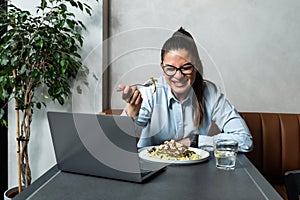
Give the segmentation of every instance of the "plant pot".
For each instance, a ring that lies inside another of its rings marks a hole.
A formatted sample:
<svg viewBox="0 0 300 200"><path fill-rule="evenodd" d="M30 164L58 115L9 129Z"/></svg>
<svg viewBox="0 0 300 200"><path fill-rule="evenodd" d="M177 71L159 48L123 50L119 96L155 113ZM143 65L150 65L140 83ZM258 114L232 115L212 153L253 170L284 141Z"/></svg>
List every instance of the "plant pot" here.
<svg viewBox="0 0 300 200"><path fill-rule="evenodd" d="M5 191L4 194L4 200L10 200L16 196L19 192L18 191L18 187L15 187L11 188Z"/></svg>

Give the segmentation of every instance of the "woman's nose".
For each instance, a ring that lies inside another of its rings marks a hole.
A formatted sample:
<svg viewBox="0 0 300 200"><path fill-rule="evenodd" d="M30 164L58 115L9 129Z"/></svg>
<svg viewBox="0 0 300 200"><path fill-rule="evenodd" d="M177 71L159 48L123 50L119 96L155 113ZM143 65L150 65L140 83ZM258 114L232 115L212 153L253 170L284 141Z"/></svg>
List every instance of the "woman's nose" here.
<svg viewBox="0 0 300 200"><path fill-rule="evenodd" d="M181 71L182 70L177 70L173 77L177 78L178 79L182 78L184 76Z"/></svg>

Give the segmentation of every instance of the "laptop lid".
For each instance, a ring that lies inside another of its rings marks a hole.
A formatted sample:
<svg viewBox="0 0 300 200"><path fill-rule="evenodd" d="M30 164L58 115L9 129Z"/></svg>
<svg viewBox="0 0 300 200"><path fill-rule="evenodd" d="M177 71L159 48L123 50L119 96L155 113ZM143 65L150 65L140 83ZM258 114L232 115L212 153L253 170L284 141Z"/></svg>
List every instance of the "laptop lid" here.
<svg viewBox="0 0 300 200"><path fill-rule="evenodd" d="M82 174L123 180L137 182L141 182L148 178L166 166L154 165L148 163L148 171L150 167L152 172L147 172L144 178L141 168L137 147L133 121L130 117L114 115L105 115L81 113L49 112L47 114L55 153L58 167L62 171Z"/></svg>

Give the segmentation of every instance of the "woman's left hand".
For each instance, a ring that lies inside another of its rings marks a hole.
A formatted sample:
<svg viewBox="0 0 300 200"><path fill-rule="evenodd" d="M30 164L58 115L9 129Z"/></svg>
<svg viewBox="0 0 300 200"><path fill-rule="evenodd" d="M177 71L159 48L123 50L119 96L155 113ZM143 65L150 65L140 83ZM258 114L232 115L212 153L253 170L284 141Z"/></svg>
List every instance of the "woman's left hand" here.
<svg viewBox="0 0 300 200"><path fill-rule="evenodd" d="M190 147L191 143L191 141L189 137L185 137L187 138L184 138L176 142L180 143L185 146Z"/></svg>

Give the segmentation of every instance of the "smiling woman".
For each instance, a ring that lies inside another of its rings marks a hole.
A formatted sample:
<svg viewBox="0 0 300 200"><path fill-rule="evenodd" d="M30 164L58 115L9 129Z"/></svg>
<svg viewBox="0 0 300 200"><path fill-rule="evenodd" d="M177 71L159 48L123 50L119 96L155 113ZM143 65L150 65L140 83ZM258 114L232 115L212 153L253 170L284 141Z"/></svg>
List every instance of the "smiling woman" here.
<svg viewBox="0 0 300 200"><path fill-rule="evenodd" d="M134 86L126 85L120 85L120 89L123 90L122 98L127 102L123 114L134 118L136 129L136 134L140 136L138 146L142 147L155 145L159 145L166 141L173 139L186 146L191 146L195 134L203 143L194 145L198 146L203 145L208 145L213 138L207 135L211 126L212 121L217 125L221 132L213 137L222 138L231 138L239 141L239 151L250 151L252 147L252 138L244 121L239 114L225 97L218 86L211 82L203 79L203 68L195 42L191 34L181 27L172 36L166 40L161 49L161 68L165 75L157 79L158 88L154 94L148 87L138 88Z"/></svg>

